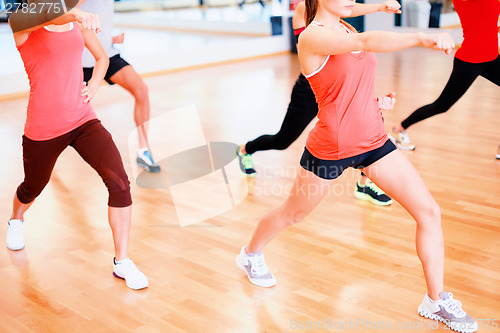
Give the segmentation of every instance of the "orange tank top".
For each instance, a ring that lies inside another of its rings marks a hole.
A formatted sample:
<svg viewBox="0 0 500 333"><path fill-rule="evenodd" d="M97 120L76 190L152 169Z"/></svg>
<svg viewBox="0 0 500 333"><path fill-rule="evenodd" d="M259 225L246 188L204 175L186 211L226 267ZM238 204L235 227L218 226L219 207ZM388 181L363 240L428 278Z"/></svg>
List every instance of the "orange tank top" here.
<svg viewBox="0 0 500 333"><path fill-rule="evenodd" d="M83 87L82 54L84 46L83 37L80 30L75 24L71 23L71 30L64 32L54 32L44 28L33 31L25 42L18 47L21 56L29 79L30 91L24 134L30 139L36 141L49 140L67 133L89 121L97 117L89 104L84 103L85 98L80 95Z"/></svg>
<svg viewBox="0 0 500 333"><path fill-rule="evenodd" d="M344 54L327 56L326 60L320 68L307 76L319 106L318 121L309 134L306 143L306 147L312 155L320 159L329 160L337 160L355 156L379 148L386 142L388 138L385 132L382 115L375 99L374 92L374 85L376 69L376 58L374 54L369 52L352 52Z"/></svg>

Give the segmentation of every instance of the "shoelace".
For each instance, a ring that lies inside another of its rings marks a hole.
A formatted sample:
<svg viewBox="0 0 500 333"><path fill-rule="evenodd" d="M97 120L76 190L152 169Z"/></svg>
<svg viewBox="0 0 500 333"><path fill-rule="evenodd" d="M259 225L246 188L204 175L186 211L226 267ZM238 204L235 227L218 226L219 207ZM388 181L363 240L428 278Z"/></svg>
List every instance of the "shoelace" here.
<svg viewBox="0 0 500 333"><path fill-rule="evenodd" d="M264 255L262 253L261 255L253 257L252 258L252 268L255 272L256 274L260 275L264 275L268 273L269 271L264 259Z"/></svg>
<svg viewBox="0 0 500 333"><path fill-rule="evenodd" d="M465 310L464 312L462 308L462 304L460 301L453 299L453 295L450 291L449 294L449 299L445 300L444 303L447 309L448 309L454 314L458 317L462 317L466 315Z"/></svg>
<svg viewBox="0 0 500 333"><path fill-rule="evenodd" d="M374 191L377 195L380 195L385 194L375 183L371 182L368 185L368 187Z"/></svg>
<svg viewBox="0 0 500 333"><path fill-rule="evenodd" d="M244 165L245 169L249 169L253 168L253 160L250 154L244 154L242 158L242 164Z"/></svg>

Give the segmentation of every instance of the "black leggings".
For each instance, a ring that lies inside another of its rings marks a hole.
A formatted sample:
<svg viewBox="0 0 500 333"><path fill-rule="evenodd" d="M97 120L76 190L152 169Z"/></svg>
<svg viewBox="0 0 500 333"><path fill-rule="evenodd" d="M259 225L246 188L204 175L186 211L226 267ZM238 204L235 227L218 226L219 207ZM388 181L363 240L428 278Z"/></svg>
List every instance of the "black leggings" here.
<svg viewBox="0 0 500 333"><path fill-rule="evenodd" d="M478 76L482 76L500 87L500 55L494 60L489 62L479 63L470 63L454 58L453 70L447 84L446 85L438 99L431 104L423 106L415 111L400 124L405 129L416 123L433 116L445 112L462 97Z"/></svg>
<svg viewBox="0 0 500 333"><path fill-rule="evenodd" d="M248 154L253 154L254 152L273 149L278 150L283 150L287 148L297 139L312 120L317 116L318 110L318 106L316 102L315 96L306 78L301 74L296 81L292 91L291 98L285 117L279 132L274 135L263 135L252 141L245 144L245 149Z"/></svg>

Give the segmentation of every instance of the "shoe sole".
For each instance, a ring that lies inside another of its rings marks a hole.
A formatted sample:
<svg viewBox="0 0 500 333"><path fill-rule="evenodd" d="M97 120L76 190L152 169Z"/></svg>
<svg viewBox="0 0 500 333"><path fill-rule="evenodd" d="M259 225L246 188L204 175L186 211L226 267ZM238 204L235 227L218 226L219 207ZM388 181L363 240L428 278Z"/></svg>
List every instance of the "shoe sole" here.
<svg viewBox="0 0 500 333"><path fill-rule="evenodd" d="M129 288L133 290L138 290L146 288L150 285L149 284L145 286L139 287L133 287L127 284L127 283L126 284L128 288ZM117 278L125 281L126 282L126 281L126 279L122 277L121 277L118 275L113 271L113 276Z"/></svg>
<svg viewBox="0 0 500 333"><path fill-rule="evenodd" d="M247 177L252 178L256 177L257 172L256 174L256 172L249 174L245 172L243 172L240 168L240 172Z"/></svg>
<svg viewBox="0 0 500 333"><path fill-rule="evenodd" d="M276 285L276 282L270 285L269 285L266 283L262 283L261 281L254 279L250 277L247 271L243 265L240 261L240 255L238 255L236 259L236 263L239 268L243 271L244 271L247 276L247 277L252 284L263 288L268 288L272 287Z"/></svg>
<svg viewBox="0 0 500 333"><path fill-rule="evenodd" d="M418 311L418 312L420 316L433 320L436 320L441 322L446 325L449 329L462 333L472 333L478 330L478 328L468 330L450 326L444 318L435 314L428 313L422 310L421 311L420 305Z"/></svg>
<svg viewBox="0 0 500 333"><path fill-rule="evenodd" d="M24 249L25 247L25 245L21 246L23 247L18 248L14 248L10 247L7 245L6 247L10 250L14 251L18 251Z"/></svg>
<svg viewBox="0 0 500 333"><path fill-rule="evenodd" d="M159 173L161 172L161 168L159 166L158 169L152 170L150 166L143 162L139 160L136 161L138 166L144 168L147 172L154 173Z"/></svg>
<svg viewBox="0 0 500 333"><path fill-rule="evenodd" d="M387 202L382 202L374 199L369 195L365 193L363 193L355 192L354 196L358 199L371 202L373 204L379 206L387 206L391 204L392 204L392 200Z"/></svg>

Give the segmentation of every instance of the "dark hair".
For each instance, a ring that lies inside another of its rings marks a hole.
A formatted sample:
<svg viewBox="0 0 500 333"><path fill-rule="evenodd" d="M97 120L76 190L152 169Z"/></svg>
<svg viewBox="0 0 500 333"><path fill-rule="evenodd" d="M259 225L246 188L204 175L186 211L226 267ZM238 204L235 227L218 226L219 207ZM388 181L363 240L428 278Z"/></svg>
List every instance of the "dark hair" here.
<svg viewBox="0 0 500 333"><path fill-rule="evenodd" d="M318 9L318 0L305 0L306 10L305 14L305 18L306 26L307 26L313 21ZM353 26L342 19L340 19L340 22L347 26L350 29L354 32L358 32L357 31Z"/></svg>
<svg viewBox="0 0 500 333"><path fill-rule="evenodd" d="M318 6L318 0L305 0L306 9L305 16L306 26L310 24L313 21L315 16L317 12Z"/></svg>

